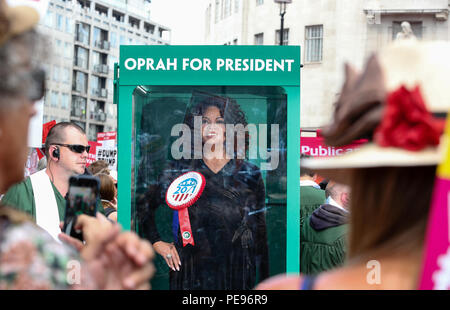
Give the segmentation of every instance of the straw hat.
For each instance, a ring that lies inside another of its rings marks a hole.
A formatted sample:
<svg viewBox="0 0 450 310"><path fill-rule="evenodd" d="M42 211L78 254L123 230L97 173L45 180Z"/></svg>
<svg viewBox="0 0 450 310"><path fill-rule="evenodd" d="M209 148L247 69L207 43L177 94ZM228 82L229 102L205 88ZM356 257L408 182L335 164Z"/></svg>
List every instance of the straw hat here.
<svg viewBox="0 0 450 310"><path fill-rule="evenodd" d="M40 16L37 10L29 6L25 5L9 6L4 0L0 0L0 45L9 39L14 36L25 32L31 29L39 22Z"/></svg>
<svg viewBox="0 0 450 310"><path fill-rule="evenodd" d="M447 80L450 69L450 42L425 42L414 40L397 41L370 57L363 72L359 74L347 64L345 68L346 79L335 109L333 122L321 132L327 145L340 146L348 144L357 139L368 138L369 143L354 151L340 156L325 158L305 159L300 162L302 166L315 170L323 176L334 177L345 172L337 170L352 168L418 166L436 165L442 161L447 145L447 139L443 134L446 114L450 108L450 85Z"/></svg>

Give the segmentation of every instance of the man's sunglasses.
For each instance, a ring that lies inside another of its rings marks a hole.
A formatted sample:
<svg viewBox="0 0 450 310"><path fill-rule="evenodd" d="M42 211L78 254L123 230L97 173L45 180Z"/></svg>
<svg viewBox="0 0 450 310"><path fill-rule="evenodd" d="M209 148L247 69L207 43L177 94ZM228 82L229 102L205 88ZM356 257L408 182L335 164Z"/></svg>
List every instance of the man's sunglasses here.
<svg viewBox="0 0 450 310"><path fill-rule="evenodd" d="M88 154L90 150L90 145L87 146L75 144L64 144L54 143L54 145L63 146L68 148L73 152L82 154L85 150Z"/></svg>

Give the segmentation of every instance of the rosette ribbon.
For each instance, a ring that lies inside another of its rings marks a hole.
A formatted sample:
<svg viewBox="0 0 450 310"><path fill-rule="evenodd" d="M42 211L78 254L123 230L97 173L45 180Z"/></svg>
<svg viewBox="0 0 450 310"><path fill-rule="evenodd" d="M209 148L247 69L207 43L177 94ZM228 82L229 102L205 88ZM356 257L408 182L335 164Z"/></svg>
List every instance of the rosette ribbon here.
<svg viewBox="0 0 450 310"><path fill-rule="evenodd" d="M192 171L184 174L176 178L170 185L166 193L166 204L172 209L178 211L178 215L181 235L183 242L183 247L188 244L195 245L191 226L189 216L188 208L194 204L200 197L203 192L205 185L205 179L203 175L197 172Z"/></svg>

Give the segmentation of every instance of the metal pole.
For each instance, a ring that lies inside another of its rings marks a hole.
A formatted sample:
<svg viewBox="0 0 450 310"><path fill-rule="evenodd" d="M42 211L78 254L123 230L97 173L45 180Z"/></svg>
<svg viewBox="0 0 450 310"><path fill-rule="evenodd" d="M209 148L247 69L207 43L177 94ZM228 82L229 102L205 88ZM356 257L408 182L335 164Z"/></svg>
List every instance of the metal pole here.
<svg viewBox="0 0 450 310"><path fill-rule="evenodd" d="M284 16L286 12L286 4L284 3L280 3L280 14L281 18L280 33L280 40L279 45L283 45L284 26Z"/></svg>

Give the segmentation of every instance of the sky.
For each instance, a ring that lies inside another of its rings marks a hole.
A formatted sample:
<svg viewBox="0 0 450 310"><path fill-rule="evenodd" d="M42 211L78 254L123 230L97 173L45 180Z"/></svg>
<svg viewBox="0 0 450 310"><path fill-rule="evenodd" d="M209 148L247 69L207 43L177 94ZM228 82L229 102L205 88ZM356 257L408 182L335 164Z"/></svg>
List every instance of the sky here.
<svg viewBox="0 0 450 310"><path fill-rule="evenodd" d="M171 28L171 45L197 45L203 43L204 35L205 11L208 0L152 0L151 9L151 20L164 26Z"/></svg>

